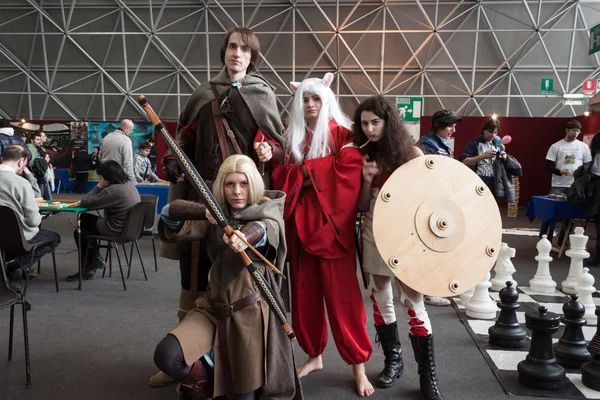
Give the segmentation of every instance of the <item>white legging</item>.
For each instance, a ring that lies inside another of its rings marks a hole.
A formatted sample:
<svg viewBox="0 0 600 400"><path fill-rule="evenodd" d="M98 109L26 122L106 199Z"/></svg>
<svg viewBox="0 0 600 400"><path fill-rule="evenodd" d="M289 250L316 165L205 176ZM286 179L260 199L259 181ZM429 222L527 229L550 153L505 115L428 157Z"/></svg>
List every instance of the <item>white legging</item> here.
<svg viewBox="0 0 600 400"><path fill-rule="evenodd" d="M415 336L426 336L432 333L431 323L426 310L422 294L417 292L405 285L399 279L395 279L401 302L404 309L411 334ZM371 291L371 299L373 303L374 319L376 325L389 324L396 322L396 316L393 301L392 276L373 275L369 274L369 288Z"/></svg>

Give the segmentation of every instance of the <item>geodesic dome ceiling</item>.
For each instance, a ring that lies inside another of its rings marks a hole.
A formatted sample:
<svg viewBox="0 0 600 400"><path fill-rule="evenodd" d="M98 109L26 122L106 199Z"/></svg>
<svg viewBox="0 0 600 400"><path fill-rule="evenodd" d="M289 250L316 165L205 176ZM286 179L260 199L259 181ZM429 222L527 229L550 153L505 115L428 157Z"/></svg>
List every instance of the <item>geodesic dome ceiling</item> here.
<svg viewBox="0 0 600 400"><path fill-rule="evenodd" d="M462 115L547 116L581 115L587 106L563 106L562 93L581 93L583 80L600 74L599 54L588 56L589 28L600 23L600 1L544 0L527 1L407 0L390 1L300 0L3 0L0 8L0 115L9 118L83 120L117 120L126 117L140 119L145 115L134 100L140 94L145 94L161 118L174 121L192 91L220 70L219 49L226 30L236 25L252 27L261 41L260 72L275 86L283 118L291 98L288 83L330 71L337 74L333 86L345 111L350 114L361 100L375 94L384 94L392 103L397 95L424 96L424 114L429 115L441 108L453 109ZM554 95L540 95L541 78L554 79Z"/></svg>

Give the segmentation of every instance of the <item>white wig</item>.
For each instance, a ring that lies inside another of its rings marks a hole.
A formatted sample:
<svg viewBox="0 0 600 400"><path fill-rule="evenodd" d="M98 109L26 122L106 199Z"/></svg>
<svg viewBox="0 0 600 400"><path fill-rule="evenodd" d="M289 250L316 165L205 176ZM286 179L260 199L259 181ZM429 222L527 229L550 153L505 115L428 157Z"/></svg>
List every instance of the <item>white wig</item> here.
<svg viewBox="0 0 600 400"><path fill-rule="evenodd" d="M286 160L292 160L292 164L300 165L304 158L310 159L325 157L331 153L329 123L332 118L337 124L352 130L350 119L341 110L338 102L329 86L333 79L333 74L327 72L323 79L315 78L309 78L299 82L291 82L290 87L295 93L291 109L289 124L286 134L287 143ZM303 149L305 145L307 126L304 116L304 103L303 98L306 93L316 94L321 100L322 104L308 152L305 158L303 154Z"/></svg>

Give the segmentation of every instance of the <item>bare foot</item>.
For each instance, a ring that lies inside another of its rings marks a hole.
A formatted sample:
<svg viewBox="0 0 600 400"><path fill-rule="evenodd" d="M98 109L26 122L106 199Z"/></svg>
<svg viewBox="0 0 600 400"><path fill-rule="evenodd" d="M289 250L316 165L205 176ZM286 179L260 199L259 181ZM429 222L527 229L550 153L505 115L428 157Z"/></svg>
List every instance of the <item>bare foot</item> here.
<svg viewBox="0 0 600 400"><path fill-rule="evenodd" d="M353 365L353 371L356 382L358 394L362 397L366 396L370 396L374 393L374 389L372 385L369 381L366 375L365 370L364 364L359 364Z"/></svg>
<svg viewBox="0 0 600 400"><path fill-rule="evenodd" d="M319 356L315 358L309 358L298 370L298 378L301 378L305 376L314 371L320 370L323 369L323 365L322 358L323 357Z"/></svg>

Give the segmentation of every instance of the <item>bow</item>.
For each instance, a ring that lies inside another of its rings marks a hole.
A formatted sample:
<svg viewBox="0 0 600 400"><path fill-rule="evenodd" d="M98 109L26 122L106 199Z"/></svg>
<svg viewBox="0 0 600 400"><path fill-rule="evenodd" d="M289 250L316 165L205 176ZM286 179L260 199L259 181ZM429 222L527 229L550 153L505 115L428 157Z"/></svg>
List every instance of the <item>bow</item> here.
<svg viewBox="0 0 600 400"><path fill-rule="evenodd" d="M138 101L145 111L153 124L160 133L179 166L196 191L201 201L207 208L217 223L225 232L229 236L236 234L249 248L278 273L281 273L242 237L238 235L228 223L228 221L219 205L205 182L189 159L166 129L144 96L139 96ZM250 274L268 305L271 310L276 316L284 329L289 339L294 340L295 335L288 322L283 308L272 289L248 256L245 251L239 254Z"/></svg>

